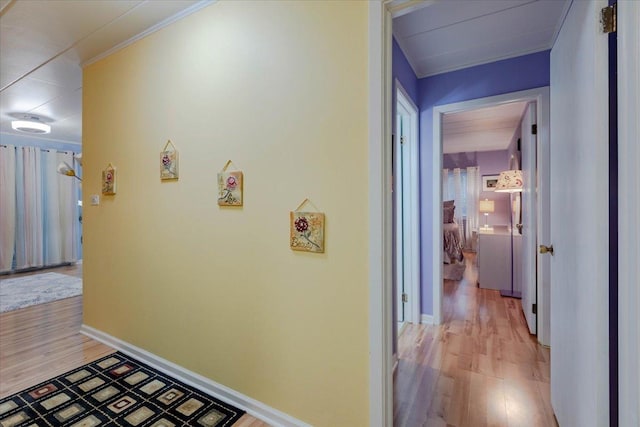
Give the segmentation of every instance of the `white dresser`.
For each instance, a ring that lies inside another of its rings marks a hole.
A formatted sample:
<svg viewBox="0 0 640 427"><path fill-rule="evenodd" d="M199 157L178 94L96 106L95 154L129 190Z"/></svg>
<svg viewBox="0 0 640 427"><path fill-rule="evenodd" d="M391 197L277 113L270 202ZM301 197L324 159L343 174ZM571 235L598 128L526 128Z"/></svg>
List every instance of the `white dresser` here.
<svg viewBox="0 0 640 427"><path fill-rule="evenodd" d="M510 234L507 227L494 226L494 229L488 231L480 228L478 232L477 265L478 263L478 283L481 288L501 290L506 290L511 288L511 262L510 251L511 245L510 238ZM513 256L514 274L514 291L521 291L520 279L522 266L521 251L522 236L516 230L513 237L514 257Z"/></svg>

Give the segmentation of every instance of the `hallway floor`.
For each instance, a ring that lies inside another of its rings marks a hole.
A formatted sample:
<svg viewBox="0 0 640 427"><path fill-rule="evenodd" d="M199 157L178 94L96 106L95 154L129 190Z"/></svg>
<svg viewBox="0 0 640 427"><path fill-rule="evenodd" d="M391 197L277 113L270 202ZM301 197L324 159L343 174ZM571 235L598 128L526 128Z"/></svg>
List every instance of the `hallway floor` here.
<svg viewBox="0 0 640 427"><path fill-rule="evenodd" d="M77 296L8 312L0 313L0 399L96 360L116 350L84 335L79 332L82 321L82 296ZM0 279L49 272L55 272L82 278L82 264L71 265L67 266L0 277ZM269 427L266 423L246 413L242 418L235 423L233 427Z"/></svg>
<svg viewBox="0 0 640 427"><path fill-rule="evenodd" d="M550 350L538 344L535 336L529 335L519 300L500 297L499 291L480 289L476 286L477 278L475 254L465 254L467 265L462 281L444 281L443 324L438 326L408 324L399 338L398 349L399 364L394 377L394 427L443 426L542 426L546 427L557 426L550 403Z"/></svg>

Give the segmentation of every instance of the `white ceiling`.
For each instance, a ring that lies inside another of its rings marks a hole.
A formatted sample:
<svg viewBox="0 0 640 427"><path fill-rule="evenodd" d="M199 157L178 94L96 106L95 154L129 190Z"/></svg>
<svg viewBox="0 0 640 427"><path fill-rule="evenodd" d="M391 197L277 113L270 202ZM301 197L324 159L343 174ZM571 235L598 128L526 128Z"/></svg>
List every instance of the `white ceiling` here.
<svg viewBox="0 0 640 427"><path fill-rule="evenodd" d="M45 138L78 143L82 141L82 65L93 61L169 23L211 4L211 0L100 0L80 1L58 0L0 0L0 132L18 134L11 129L12 114L29 113L45 116L53 129Z"/></svg>
<svg viewBox="0 0 640 427"><path fill-rule="evenodd" d="M424 2L424 7L393 19L393 34L419 79L420 78L530 53L546 50L551 48L570 5L570 0L436 0Z"/></svg>
<svg viewBox="0 0 640 427"><path fill-rule="evenodd" d="M39 114L49 120L53 130L46 138L79 143L82 139L82 65L93 61L153 30L212 3L212 0L102 0L80 1L58 0L0 0L0 133L18 133L9 126L12 115L23 113ZM550 48L564 16L570 0L431 0L407 14L394 19L394 34L418 77L426 76Z"/></svg>
<svg viewBox="0 0 640 427"><path fill-rule="evenodd" d="M407 13L393 19L393 34L418 78L425 77L550 49L554 42L572 0L430 0L411 5ZM525 103L513 103L482 109L445 115L443 121L443 153L450 153L501 150L506 149L511 141L524 113Z"/></svg>
<svg viewBox="0 0 640 427"><path fill-rule="evenodd" d="M522 119L527 102L514 102L495 106L482 108L468 111L445 114L443 118L442 128L443 144L443 154L452 153L501 150L507 149Z"/></svg>

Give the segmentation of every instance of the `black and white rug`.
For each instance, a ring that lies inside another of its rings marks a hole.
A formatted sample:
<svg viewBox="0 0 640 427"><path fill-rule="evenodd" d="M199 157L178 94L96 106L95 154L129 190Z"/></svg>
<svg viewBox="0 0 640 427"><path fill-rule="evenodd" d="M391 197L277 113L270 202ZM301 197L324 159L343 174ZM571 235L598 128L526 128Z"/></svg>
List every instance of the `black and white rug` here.
<svg viewBox="0 0 640 427"><path fill-rule="evenodd" d="M34 426L68 426L81 427L104 426L121 426L162 427L185 426L221 427L230 426L242 416L244 412L166 375L124 354L117 352L19 393L0 400L0 425L13 427Z"/></svg>

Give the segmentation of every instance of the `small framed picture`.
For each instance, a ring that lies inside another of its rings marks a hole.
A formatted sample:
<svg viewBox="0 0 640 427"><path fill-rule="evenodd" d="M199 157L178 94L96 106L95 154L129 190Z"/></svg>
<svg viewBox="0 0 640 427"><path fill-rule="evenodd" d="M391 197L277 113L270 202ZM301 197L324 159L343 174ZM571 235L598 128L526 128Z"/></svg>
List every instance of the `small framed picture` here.
<svg viewBox="0 0 640 427"><path fill-rule="evenodd" d="M485 175L483 176L482 177L482 191L495 191L496 186L498 181L499 175Z"/></svg>
<svg viewBox="0 0 640 427"><path fill-rule="evenodd" d="M292 211L290 214L290 246L292 250L309 252L324 253L324 231L325 217L324 213L314 212L308 212Z"/></svg>
<svg viewBox="0 0 640 427"><path fill-rule="evenodd" d="M103 170L102 175L102 195L116 195L116 169L110 162L106 169Z"/></svg>
<svg viewBox="0 0 640 427"><path fill-rule="evenodd" d="M224 171L219 173L218 174L218 206L243 206L243 171Z"/></svg>
<svg viewBox="0 0 640 427"><path fill-rule="evenodd" d="M169 180L178 180L179 176L178 163L178 152L172 142L169 140L160 154L160 178L162 181Z"/></svg>

